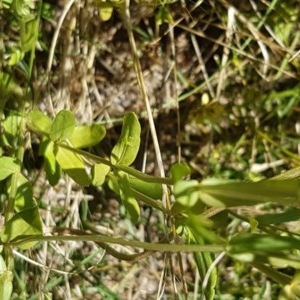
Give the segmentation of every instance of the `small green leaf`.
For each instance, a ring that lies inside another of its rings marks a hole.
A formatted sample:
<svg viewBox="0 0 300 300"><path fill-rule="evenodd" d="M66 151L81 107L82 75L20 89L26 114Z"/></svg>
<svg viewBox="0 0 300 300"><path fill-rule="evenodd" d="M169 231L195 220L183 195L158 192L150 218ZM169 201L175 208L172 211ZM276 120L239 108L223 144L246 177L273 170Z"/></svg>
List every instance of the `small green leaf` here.
<svg viewBox="0 0 300 300"><path fill-rule="evenodd" d="M55 186L58 182L61 176L61 169L58 163L54 154L54 144L50 139L49 141L48 139L41 142L39 150L39 155L44 156L45 162L45 169L47 178L49 182L52 186Z"/></svg>
<svg viewBox="0 0 300 300"><path fill-rule="evenodd" d="M6 269L8 268L7 267L4 260L2 256L0 256L0 300L5 300L10 299L10 297L12 292L13 284L12 286L13 275L11 271Z"/></svg>
<svg viewBox="0 0 300 300"><path fill-rule="evenodd" d="M14 158L5 156L1 156L3 157L0 157L0 180L3 180L14 173L20 171L20 167L17 163Z"/></svg>
<svg viewBox="0 0 300 300"><path fill-rule="evenodd" d="M138 221L140 214L140 209L139 205L137 201L134 197L132 191L131 191L128 179L126 175L123 175L119 180L118 182L120 190L120 196L125 207L125 208L129 215L132 222L135 223Z"/></svg>
<svg viewBox="0 0 300 300"><path fill-rule="evenodd" d="M53 122L50 131L49 135L51 140L55 142L56 141L60 139L62 140L71 137L75 127L75 118L71 111L65 110L63 110L58 113Z"/></svg>
<svg viewBox="0 0 300 300"><path fill-rule="evenodd" d="M111 18L113 11L113 6L108 2L100 2L98 5L98 10L100 19L105 22L106 21L107 21Z"/></svg>
<svg viewBox="0 0 300 300"><path fill-rule="evenodd" d="M42 235L42 222L40 218L39 211L37 206L29 208L27 208L16 214L7 222L5 224L1 233L1 242L5 243L9 242L23 235ZM19 249L28 249L35 245L38 242L29 242L22 245Z"/></svg>
<svg viewBox="0 0 300 300"><path fill-rule="evenodd" d="M191 171L190 167L185 163L177 163L173 165L172 164L171 171L171 175L173 182L174 183L175 183L184 178L185 176L190 175Z"/></svg>
<svg viewBox="0 0 300 300"><path fill-rule="evenodd" d="M138 203L134 196L132 191L128 180L128 176L126 173L120 172L121 173L116 173L116 176L111 176L109 181L108 183L110 188L121 197L122 202L132 221L132 222L136 223L138 221L140 214L140 208Z"/></svg>
<svg viewBox="0 0 300 300"><path fill-rule="evenodd" d="M158 26L166 22L170 24L174 24L174 20L173 20L172 16L169 11L165 6L161 6L155 16L155 19Z"/></svg>
<svg viewBox="0 0 300 300"><path fill-rule="evenodd" d="M10 299L12 293L13 287L12 281L13 279L13 275L11 271L8 270L0 272L0 298L1 300L5 300Z"/></svg>
<svg viewBox="0 0 300 300"><path fill-rule="evenodd" d="M33 131L40 134L45 134L45 135L49 134L51 128L52 122L50 118L41 112L37 110L34 110L30 112L27 117L27 126Z"/></svg>
<svg viewBox="0 0 300 300"><path fill-rule="evenodd" d="M185 207L189 208L194 206L198 200L198 185L199 185L198 181L194 180L186 181L182 180L177 182L174 186L174 194L176 201Z"/></svg>
<svg viewBox="0 0 300 300"><path fill-rule="evenodd" d="M80 185L83 186L88 186L91 182L91 180L86 171L85 166L85 165L81 156L77 154L76 154L70 150L61 147L57 147L55 155L57 161L63 170L65 172L76 182Z"/></svg>
<svg viewBox="0 0 300 300"><path fill-rule="evenodd" d="M204 209L204 205L203 204L199 199L199 194L198 190L199 182L195 180L190 180L188 181L184 180L180 180L174 184L174 192L175 200L176 200L171 209L172 215L176 215L185 212L190 211L194 214L198 214L202 213Z"/></svg>
<svg viewBox="0 0 300 300"><path fill-rule="evenodd" d="M100 124L91 124L93 125L83 126L76 126L72 134L69 138L69 140L75 148L85 148L93 146L97 144L105 137L106 131L104 126Z"/></svg>
<svg viewBox="0 0 300 300"><path fill-rule="evenodd" d="M91 175L92 173L92 184L95 186L101 186L105 181L106 176L109 172L110 171L110 167L104 164L99 163L92 166Z"/></svg>
<svg viewBox="0 0 300 300"><path fill-rule="evenodd" d="M132 176L128 176L128 179L130 187L131 187L137 191L153 199L157 200L162 199L163 192L162 185L158 183L153 183L144 181Z"/></svg>
<svg viewBox="0 0 300 300"><path fill-rule="evenodd" d="M36 206L37 204L33 197L33 192L31 184L28 181L21 173L18 177L17 189L17 193L15 201L15 208L18 212L30 207Z"/></svg>
<svg viewBox="0 0 300 300"><path fill-rule="evenodd" d="M127 113L123 119L123 123L121 135L117 143L114 147L111 154L110 159L113 164L121 164L127 166L131 165L135 159L139 150L141 129L138 119L134 113Z"/></svg>

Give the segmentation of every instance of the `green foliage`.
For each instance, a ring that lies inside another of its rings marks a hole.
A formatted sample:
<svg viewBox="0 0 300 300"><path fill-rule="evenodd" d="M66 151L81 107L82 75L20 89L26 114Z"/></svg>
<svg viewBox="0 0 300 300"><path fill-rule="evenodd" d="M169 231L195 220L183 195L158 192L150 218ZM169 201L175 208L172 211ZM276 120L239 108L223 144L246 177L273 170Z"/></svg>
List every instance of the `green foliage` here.
<svg viewBox="0 0 300 300"><path fill-rule="evenodd" d="M8 243L23 236L30 235L40 235L42 232L42 224L37 205L33 207L26 208L21 211L17 213L7 222L5 224L1 232L1 242L4 244ZM19 249L28 249L35 245L37 241L33 242L22 244Z"/></svg>
<svg viewBox="0 0 300 300"><path fill-rule="evenodd" d="M123 121L123 125L121 135L117 143L114 147L111 154L110 159L113 165L117 165L116 164L128 166L132 164L134 161L138 152L140 144L140 134L141 130L140 125L136 116L134 113L129 113L124 116Z"/></svg>
<svg viewBox="0 0 300 300"><path fill-rule="evenodd" d="M290 179L289 173L286 180L278 179L248 182L214 179L208 179L201 181L185 179L190 173L189 166L182 163L173 165L170 172L172 180L167 184L175 200L170 211L166 210L162 205L163 193L162 183L158 177L149 177L130 167L139 151L141 130L139 122L135 114L129 113L124 116L121 134L111 152L110 161L79 149L93 146L101 142L105 135L105 128L98 124L76 126L74 116L70 111L64 110L57 114L53 121L41 112L34 110L27 117L27 125L29 129L42 137L39 152L45 159L45 168L48 180L54 186L60 178L62 170L81 186L95 185L99 187L108 182L110 187L120 198L132 222L137 223L141 217L140 201L173 217L177 230L189 243L203 246L208 245L226 245L226 253L234 259L256 265L266 262L271 265L264 271L274 278L282 278L275 268L286 264L296 268L300 267L290 250L299 248L299 238L293 235L283 236L275 232L266 234L262 232L269 223L278 224L284 221L291 221L298 217L298 209L281 213L267 214L250 218L251 232L242 232L228 240L214 231L214 223L222 221L223 216L210 219L206 209L226 209L234 207L251 206L259 204L276 203L298 207L299 179ZM27 250L37 243L42 232L42 225L38 207L33 197L32 187L24 176L19 175L15 182L17 187L14 205L15 214L5 222L1 235L2 246L13 244ZM202 279L207 277L205 286L202 292L207 299L214 299L217 286L217 271L215 267L211 268L214 258L213 253L199 252L194 254L196 264ZM1 156L0 161L0 176L3 181L21 169L13 157ZM10 285L3 274L3 281L10 293ZM8 133L13 133L18 131L6 124ZM6 192L11 193L12 186ZM220 213L212 211L212 215ZM25 239L30 236L30 241Z"/></svg>
<svg viewBox="0 0 300 300"><path fill-rule="evenodd" d="M110 248L110 243L139 248L149 251L193 252L195 265L203 282L199 293L203 299L223 299L220 294L219 269L215 265L219 252L224 251L225 263L236 268L236 278L251 265L283 287L278 299L293 299L299 296L299 229L297 223L299 219L299 166L268 181L264 178L281 171L283 167L273 167L264 174L245 174L253 162L263 163L279 160L288 168L299 164L299 157L295 153L299 143L298 124L299 84L292 83L299 77L298 56L289 61L299 42L299 35L295 34L298 22L293 3L273 1L244 20L244 12L235 11L235 34L230 38L230 26L223 23L229 16L230 10L223 1L208 19L202 18L201 11L193 12L202 2L181 2L182 8L178 1L133 1L132 22L135 31L145 34L136 57L154 59L145 49L149 46L159 47L160 40L171 40L179 48L167 45L155 50L155 60L170 51L165 67L175 76L179 101L187 102L186 123L182 122L183 145L196 144L201 150L186 151L193 157L179 157L192 164L178 163L170 166L169 151L163 155L164 163L170 174L170 178L148 175L135 169L135 161L140 148L141 126L135 113L128 113L124 115L121 135L108 156L103 155L101 141L106 137L106 128L100 124L76 125L74 113L62 109L53 119L32 107L42 94L45 66L34 68L37 45L44 50L50 45L49 32L41 32L41 17L53 24L54 11L52 4L29 0L3 0L2 7L8 19L0 25L11 32L2 32L4 44L0 77L0 111L1 115L0 160L0 217L4 219L0 229L0 299L9 299L15 287L22 282L22 275L13 282L13 276L20 266L12 264L15 258L12 249L27 250L44 241L93 241L118 259L133 260L143 257L140 253L129 256ZM157 244L106 236L93 231L95 226L88 227L89 231L55 226L53 235L44 235L42 221L44 204L35 180L40 178L30 168L24 156L25 151L32 151L29 156L35 160L37 153L30 148L32 141L39 144L38 154L44 158L41 174L45 171L49 183L55 187L64 175L76 182L76 189L94 186L105 195L108 186L113 192L130 219L131 228L139 227L148 218L143 207L151 207L150 215L159 218L157 229L166 222L165 239ZM85 13L73 15L77 8L71 7L65 20L76 20L75 40L81 48L86 50L84 42L97 48L103 42L90 35L92 24L80 24L81 18ZM97 1L92 3L98 11L101 24L119 13L124 21L125 0ZM208 35L211 21L217 19L213 32L223 30L225 44L229 54L227 58L221 36L211 48L203 39L212 40ZM194 74L189 65L185 48L191 39L201 68ZM65 63L56 47L51 55L55 57L55 68L46 76L53 77L53 91L60 79L55 72ZM49 291L64 278L52 276L46 286L47 297L59 297ZM81 260L80 268L90 269L94 264L86 265L86 261L90 256ZM59 30L73 34L72 22ZM238 294L236 298L252 298L251 291L244 295ZM101 291L109 297L119 298L115 293ZM188 25L189 13L193 14L193 26ZM195 126L191 135L184 125ZM170 57L177 69L173 69L168 65ZM265 87L259 76L264 77L268 83ZM180 54L180 62L176 61L176 51ZM241 180L254 177L256 182ZM206 2L204 12L212 4ZM258 65L260 53L263 67ZM41 55L44 60L48 53L44 51ZM250 14L246 3L245 15ZM152 9L150 19L145 15ZM141 25L135 20L144 19ZM271 56L273 50L279 57ZM265 298L261 291L258 298ZM133 62L125 62L126 68ZM178 8L185 13L177 14ZM21 292L26 295L26 286ZM270 33L270 38L266 38L266 32ZM179 236L183 244L177 243ZM107 42L107 52L111 51Z"/></svg>
<svg viewBox="0 0 300 300"><path fill-rule="evenodd" d="M10 299L11 293L12 295L13 286L12 282L13 278L12 272L9 270L8 270L4 260L2 256L0 256L0 298L1 300Z"/></svg>
<svg viewBox="0 0 300 300"><path fill-rule="evenodd" d="M91 147L97 144L105 137L106 131L104 126L100 124L93 124L89 126L76 126L74 129L72 134L68 136L68 139L75 148L84 148Z"/></svg>
<svg viewBox="0 0 300 300"><path fill-rule="evenodd" d="M73 115L70 111L64 110L63 110L58 113L53 122L50 129L49 136L52 141L55 142L59 140L64 140L71 136L74 130L75 126L75 119Z"/></svg>
<svg viewBox="0 0 300 300"><path fill-rule="evenodd" d="M85 165L82 157L80 156L68 149L63 148L58 146L54 151L55 153L55 158L60 167L71 177L74 181L83 186L86 186L90 184L91 180L85 168Z"/></svg>
<svg viewBox="0 0 300 300"><path fill-rule="evenodd" d="M19 170L19 166L12 157L7 157L3 156L1 157L0 158L0 180L2 180L6 178Z"/></svg>

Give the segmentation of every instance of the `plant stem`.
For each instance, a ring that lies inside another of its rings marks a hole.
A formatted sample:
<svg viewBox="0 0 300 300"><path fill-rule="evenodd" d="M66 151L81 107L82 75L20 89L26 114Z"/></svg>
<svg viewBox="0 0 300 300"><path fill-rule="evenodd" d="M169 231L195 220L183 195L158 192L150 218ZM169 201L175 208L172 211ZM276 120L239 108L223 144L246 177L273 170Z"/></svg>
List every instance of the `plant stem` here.
<svg viewBox="0 0 300 300"><path fill-rule="evenodd" d="M105 165L109 166L113 169L117 169L118 171L122 171L127 173L141 180L148 182L159 183L163 184L172 185L173 183L172 179L171 178L161 177L152 176L139 171L130 167L123 165L114 165L108 160L92 154L88 152L70 146L64 143L60 142L56 142L56 144L60 147L64 148L80 155L93 161L97 163L101 163ZM93 163L90 163L88 160L87 162L91 167Z"/></svg>
<svg viewBox="0 0 300 300"><path fill-rule="evenodd" d="M66 235L66 232L61 234L49 235L21 235L5 245L16 246L20 246L29 242L52 241L90 241L103 243L118 244L123 246L127 246L139 248L150 251L157 252L223 252L227 244L198 245L188 244L178 244L156 243L151 243L143 242L132 240L127 240L122 238L118 238L106 236L98 234L97 235L85 233L86 234L76 234Z"/></svg>

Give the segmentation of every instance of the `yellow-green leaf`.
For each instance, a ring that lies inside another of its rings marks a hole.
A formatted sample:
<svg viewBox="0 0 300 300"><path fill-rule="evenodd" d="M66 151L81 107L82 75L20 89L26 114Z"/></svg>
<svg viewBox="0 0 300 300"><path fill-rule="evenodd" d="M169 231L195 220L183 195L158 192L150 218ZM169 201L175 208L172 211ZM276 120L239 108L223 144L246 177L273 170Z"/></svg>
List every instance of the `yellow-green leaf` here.
<svg viewBox="0 0 300 300"><path fill-rule="evenodd" d="M110 159L113 164L121 164L127 166L131 165L135 159L139 150L141 129L138 119L134 113L127 113L123 119L123 123L121 135L117 143L114 147L111 154Z"/></svg>
<svg viewBox="0 0 300 300"><path fill-rule="evenodd" d="M2 231L0 236L3 243L9 242L23 235L42 235L42 222L40 218L38 207L35 206L30 208L25 209L20 212L16 214L7 222L5 224ZM20 249L29 249L37 243L35 242L29 242L21 245Z"/></svg>
<svg viewBox="0 0 300 300"><path fill-rule="evenodd" d="M62 140L71 137L72 134L75 127L75 120L74 116L71 111L65 110L61 110L56 116L52 124L49 135L51 140L55 142L56 141L60 139Z"/></svg>
<svg viewBox="0 0 300 300"><path fill-rule="evenodd" d="M14 158L5 156L1 156L3 157L0 157L0 180L3 180L14 173L20 170L20 167Z"/></svg>
<svg viewBox="0 0 300 300"><path fill-rule="evenodd" d="M100 186L104 183L106 176L109 172L110 171L110 167L104 164L99 163L92 166L91 175L92 173L92 184L95 186Z"/></svg>
<svg viewBox="0 0 300 300"><path fill-rule="evenodd" d="M80 126L75 127L73 132L71 136L70 135L69 140L75 148L84 148L93 146L99 143L104 137L106 133L105 127L103 125L99 124L94 124L90 125Z"/></svg>
<svg viewBox="0 0 300 300"><path fill-rule="evenodd" d="M30 112L27 117L27 126L33 131L37 133L44 134L49 134L51 127L52 123L51 119L40 111L36 110L34 110Z"/></svg>
<svg viewBox="0 0 300 300"><path fill-rule="evenodd" d="M57 147L55 155L58 163L61 167L65 173L66 173L76 182L82 186L86 186L90 184L91 180L85 168L85 165L81 156L75 153L70 150L60 147Z"/></svg>

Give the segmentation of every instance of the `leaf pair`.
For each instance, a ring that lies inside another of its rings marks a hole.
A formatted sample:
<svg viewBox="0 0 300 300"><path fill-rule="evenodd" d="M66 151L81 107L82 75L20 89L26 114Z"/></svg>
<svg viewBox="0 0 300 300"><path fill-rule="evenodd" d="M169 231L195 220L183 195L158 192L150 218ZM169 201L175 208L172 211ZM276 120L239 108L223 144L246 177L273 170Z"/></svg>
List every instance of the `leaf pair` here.
<svg viewBox="0 0 300 300"><path fill-rule="evenodd" d="M74 181L83 186L89 185L91 182L91 178L87 172L83 157L70 149L58 145L58 142L78 148L85 148L93 146L97 144L102 140L106 133L104 126L100 124L96 124L81 126L75 126L75 117L69 110L62 110L57 115L53 121L41 112L37 111L33 111L29 114L27 123L29 128L39 134L42 134L47 137L42 141L40 148L40 155L45 156L45 168L49 182L53 185L57 183L61 175L61 169L63 169Z"/></svg>

